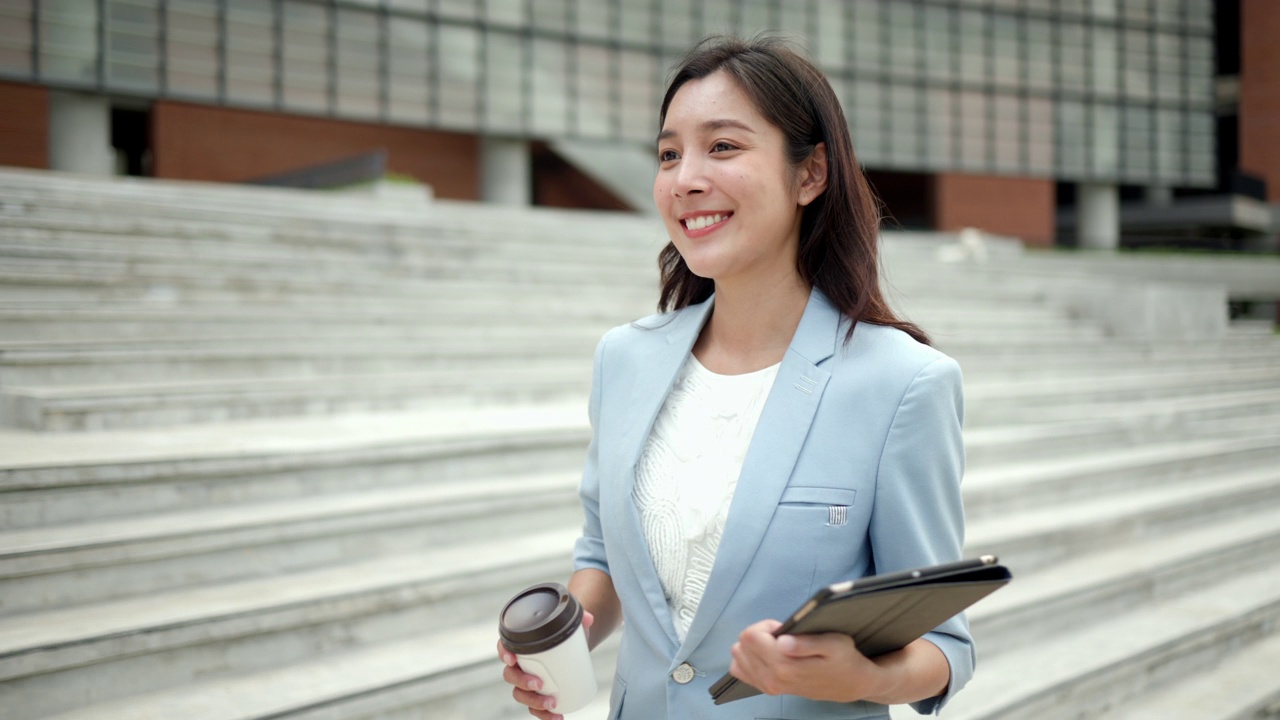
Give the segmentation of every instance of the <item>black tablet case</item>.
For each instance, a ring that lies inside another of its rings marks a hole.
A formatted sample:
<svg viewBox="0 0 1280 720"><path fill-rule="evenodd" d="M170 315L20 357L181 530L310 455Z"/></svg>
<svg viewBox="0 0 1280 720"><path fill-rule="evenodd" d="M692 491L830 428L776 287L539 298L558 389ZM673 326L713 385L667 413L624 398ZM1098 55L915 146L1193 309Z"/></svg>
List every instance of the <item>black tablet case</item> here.
<svg viewBox="0 0 1280 720"><path fill-rule="evenodd" d="M908 644L1009 582L1013 575L991 555L981 558L876 576L830 586L818 592L775 631L774 635L838 632L851 636L860 652L871 657L896 650ZM761 694L758 689L726 673L709 689L716 705Z"/></svg>

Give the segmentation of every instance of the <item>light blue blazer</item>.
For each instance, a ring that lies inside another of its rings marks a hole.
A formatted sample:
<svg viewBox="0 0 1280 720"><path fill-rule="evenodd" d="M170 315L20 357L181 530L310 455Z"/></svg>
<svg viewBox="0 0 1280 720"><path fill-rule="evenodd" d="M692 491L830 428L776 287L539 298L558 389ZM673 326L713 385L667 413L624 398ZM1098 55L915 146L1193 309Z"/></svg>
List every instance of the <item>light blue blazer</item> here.
<svg viewBox="0 0 1280 720"><path fill-rule="evenodd" d="M959 483L963 472L961 373L954 360L895 329L860 323L848 345L843 342L849 324L820 291L814 290L768 397L746 457L708 585L683 643L679 642L632 498L635 466L658 413L711 310L713 300L610 330L597 347L589 412L593 430L580 491L585 515L584 530L575 547L575 569L596 568L609 574L622 604L624 624L609 717L630 720L725 718L888 718L887 707L871 703L839 704L789 696L759 696L715 707L707 688L729 669L731 646L745 627L765 618L784 619L821 586L843 580L960 559L964 525ZM951 679L947 694L915 705L920 712L933 712L971 678L975 660L966 620L960 615L924 636L941 648L950 663ZM831 525L829 506L847 506L847 523ZM686 662L696 674L688 684L678 683L672 674Z"/></svg>

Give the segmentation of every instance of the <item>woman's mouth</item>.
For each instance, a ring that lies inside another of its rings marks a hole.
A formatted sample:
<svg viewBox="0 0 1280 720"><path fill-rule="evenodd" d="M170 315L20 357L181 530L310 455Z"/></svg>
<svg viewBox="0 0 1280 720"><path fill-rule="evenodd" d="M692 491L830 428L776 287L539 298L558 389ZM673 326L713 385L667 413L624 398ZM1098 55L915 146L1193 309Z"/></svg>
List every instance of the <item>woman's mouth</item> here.
<svg viewBox="0 0 1280 720"><path fill-rule="evenodd" d="M733 213L729 212L723 212L697 216L684 219L680 221L686 233L702 235L713 230L732 217Z"/></svg>

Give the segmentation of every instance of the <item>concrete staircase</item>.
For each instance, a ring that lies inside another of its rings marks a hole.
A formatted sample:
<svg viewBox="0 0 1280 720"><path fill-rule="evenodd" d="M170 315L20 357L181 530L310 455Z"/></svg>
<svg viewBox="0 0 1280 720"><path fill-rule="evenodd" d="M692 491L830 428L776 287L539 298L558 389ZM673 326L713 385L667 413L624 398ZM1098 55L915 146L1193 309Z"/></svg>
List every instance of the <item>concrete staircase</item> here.
<svg viewBox="0 0 1280 720"><path fill-rule="evenodd" d="M603 329L651 311L663 230L652 220L605 214L398 202L371 197L2 171L0 192L0 718L426 718L482 720L524 717L498 680L494 625L501 602L525 584L568 576L568 551L581 520L574 490L588 434L584 411L592 349ZM966 370L969 552L1001 554L1018 581L973 609L980 654L979 675L943 714L955 718L1262 717L1280 698L1280 618L1280 342L1269 328L1234 327L1222 339L1155 341L1119 338L1057 304L1054 286L1071 279L1006 248L982 264L938 262L939 237L889 235L885 256L896 299ZM608 688L615 645L598 651L601 688ZM603 717L604 697L573 720Z"/></svg>

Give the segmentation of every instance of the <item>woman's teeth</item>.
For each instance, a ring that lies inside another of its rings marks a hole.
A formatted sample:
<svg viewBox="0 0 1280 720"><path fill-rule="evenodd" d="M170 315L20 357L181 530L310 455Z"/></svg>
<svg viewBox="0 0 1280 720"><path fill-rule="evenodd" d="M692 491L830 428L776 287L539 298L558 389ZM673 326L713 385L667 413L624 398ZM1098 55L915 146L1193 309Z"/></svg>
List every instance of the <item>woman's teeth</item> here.
<svg viewBox="0 0 1280 720"><path fill-rule="evenodd" d="M686 228L690 230L699 230L720 222L726 218L726 215L718 214L691 218L685 221Z"/></svg>

